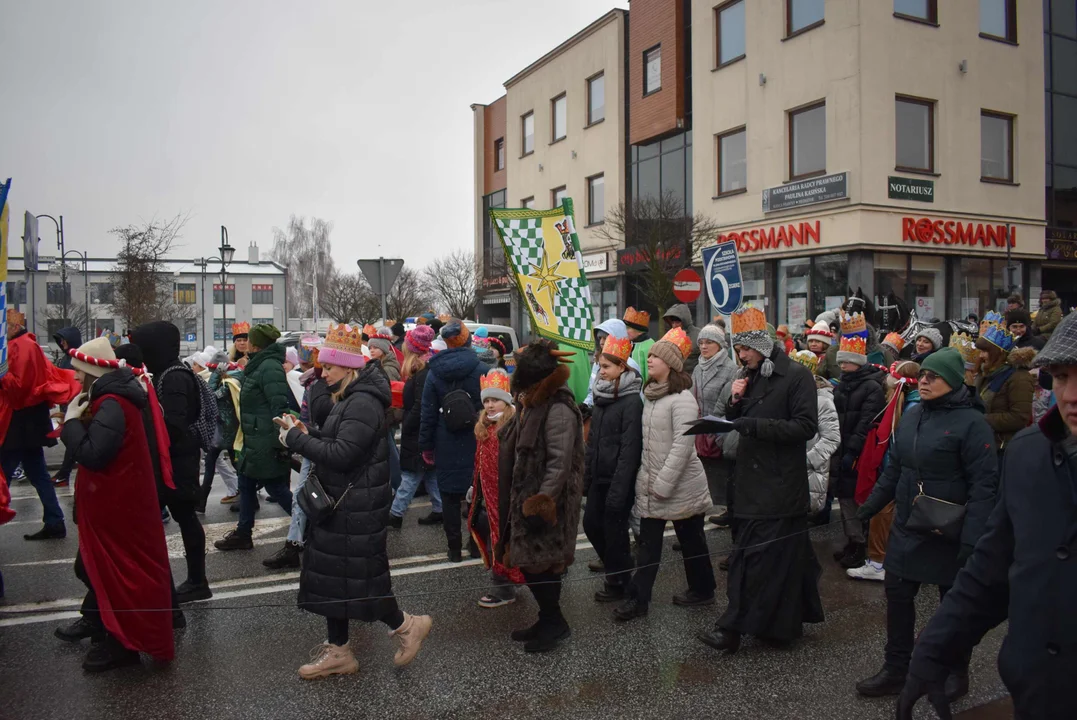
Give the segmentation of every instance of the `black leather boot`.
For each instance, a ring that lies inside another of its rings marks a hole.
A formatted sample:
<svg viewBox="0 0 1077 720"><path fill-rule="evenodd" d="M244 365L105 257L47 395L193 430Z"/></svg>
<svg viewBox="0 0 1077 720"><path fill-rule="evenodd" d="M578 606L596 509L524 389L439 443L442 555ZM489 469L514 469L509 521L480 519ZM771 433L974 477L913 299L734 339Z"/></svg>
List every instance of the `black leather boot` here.
<svg viewBox="0 0 1077 720"><path fill-rule="evenodd" d="M866 697L876 697L895 696L900 694L905 684L906 678L906 672L900 672L884 664L882 669L875 675L857 683L856 688L858 693Z"/></svg>

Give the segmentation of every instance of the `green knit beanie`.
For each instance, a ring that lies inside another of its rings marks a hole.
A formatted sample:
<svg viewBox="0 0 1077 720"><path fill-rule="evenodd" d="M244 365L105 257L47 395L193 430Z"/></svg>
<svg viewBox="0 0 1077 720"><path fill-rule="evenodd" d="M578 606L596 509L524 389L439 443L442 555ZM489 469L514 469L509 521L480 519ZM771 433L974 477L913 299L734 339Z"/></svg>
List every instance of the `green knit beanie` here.
<svg viewBox="0 0 1077 720"><path fill-rule="evenodd" d="M964 360L957 349L950 347L945 347L933 353L925 359L921 366L921 370L930 370L938 375L953 389L959 389L964 383Z"/></svg>
<svg viewBox="0 0 1077 720"><path fill-rule="evenodd" d="M251 328L249 332L249 342L256 347L260 349L265 349L274 343L281 335L280 331L274 326L270 324L259 324Z"/></svg>

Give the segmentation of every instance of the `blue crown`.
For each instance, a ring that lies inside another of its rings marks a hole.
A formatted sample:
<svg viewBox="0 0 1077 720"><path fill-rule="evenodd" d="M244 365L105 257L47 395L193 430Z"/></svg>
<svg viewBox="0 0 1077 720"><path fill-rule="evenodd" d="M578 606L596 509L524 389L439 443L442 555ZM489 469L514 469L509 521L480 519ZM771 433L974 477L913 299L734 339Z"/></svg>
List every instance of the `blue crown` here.
<svg viewBox="0 0 1077 720"><path fill-rule="evenodd" d="M998 324L988 326L980 337L991 343L1007 354L1013 349L1015 342L1014 336L1010 332Z"/></svg>

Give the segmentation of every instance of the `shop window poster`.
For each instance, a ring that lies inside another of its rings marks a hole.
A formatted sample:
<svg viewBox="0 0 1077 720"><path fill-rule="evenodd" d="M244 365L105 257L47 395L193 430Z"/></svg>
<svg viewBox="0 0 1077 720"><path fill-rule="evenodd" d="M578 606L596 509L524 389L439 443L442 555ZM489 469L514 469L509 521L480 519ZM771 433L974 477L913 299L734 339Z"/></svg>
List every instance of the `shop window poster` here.
<svg viewBox="0 0 1077 720"><path fill-rule="evenodd" d="M840 295L836 296L825 296L825 311L837 310L841 307L845 300L845 296Z"/></svg>
<svg viewBox="0 0 1077 720"><path fill-rule="evenodd" d="M916 309L918 317L922 319L936 317L935 310L935 298L932 296L916 296Z"/></svg>
<svg viewBox="0 0 1077 720"><path fill-rule="evenodd" d="M787 324L791 325L796 324L798 325L807 319L807 301L806 297L797 297L793 298L789 298L787 302Z"/></svg>

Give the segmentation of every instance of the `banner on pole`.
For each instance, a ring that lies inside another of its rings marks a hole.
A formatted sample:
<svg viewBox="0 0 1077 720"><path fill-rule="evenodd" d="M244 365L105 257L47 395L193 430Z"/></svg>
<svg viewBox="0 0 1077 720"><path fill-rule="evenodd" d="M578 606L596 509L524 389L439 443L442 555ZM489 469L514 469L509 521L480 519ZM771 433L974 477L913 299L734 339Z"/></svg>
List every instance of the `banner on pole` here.
<svg viewBox="0 0 1077 720"><path fill-rule="evenodd" d="M7 313L8 304L6 295L7 281L9 222L9 210L7 198L12 181L9 177L5 183L0 184L0 377L6 374L8 366Z"/></svg>
<svg viewBox="0 0 1077 720"><path fill-rule="evenodd" d="M533 330L541 336L590 352L594 351L592 302L574 222L572 199L565 198L561 207L544 211L525 209L490 209L490 218L504 249L512 275L530 315Z"/></svg>
<svg viewBox="0 0 1077 720"><path fill-rule="evenodd" d="M716 313L729 316L741 306L743 298L742 278L738 252L735 240L726 240L701 250L701 255L704 265L705 284L710 301Z"/></svg>

